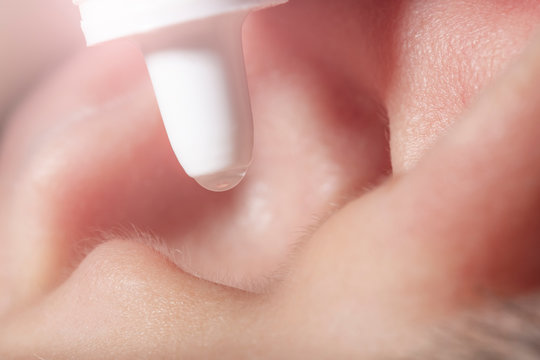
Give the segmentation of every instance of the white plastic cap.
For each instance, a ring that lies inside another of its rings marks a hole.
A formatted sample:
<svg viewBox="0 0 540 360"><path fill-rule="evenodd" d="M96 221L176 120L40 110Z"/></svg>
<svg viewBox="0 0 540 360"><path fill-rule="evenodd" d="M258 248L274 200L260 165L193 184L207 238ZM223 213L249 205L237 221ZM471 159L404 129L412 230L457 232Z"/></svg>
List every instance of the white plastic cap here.
<svg viewBox="0 0 540 360"><path fill-rule="evenodd" d="M81 23L88 45L91 45L113 39L123 37L194 20L206 18L221 14L252 10L285 3L289 0L73 0L79 7L82 19Z"/></svg>
<svg viewBox="0 0 540 360"><path fill-rule="evenodd" d="M75 0L81 11L82 27L89 45L121 37L139 35L163 120L172 146L177 157L187 174L199 182L204 187L213 191L226 191L236 186L243 178L251 162L253 143L253 125L241 43L241 28L244 17L251 10L284 3L288 0Z"/></svg>

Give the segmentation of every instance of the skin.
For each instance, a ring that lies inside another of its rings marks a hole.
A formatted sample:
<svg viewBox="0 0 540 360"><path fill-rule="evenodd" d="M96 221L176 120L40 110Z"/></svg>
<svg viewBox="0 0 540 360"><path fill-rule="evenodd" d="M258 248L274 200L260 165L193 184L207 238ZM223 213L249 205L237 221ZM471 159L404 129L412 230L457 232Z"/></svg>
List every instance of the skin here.
<svg viewBox="0 0 540 360"><path fill-rule="evenodd" d="M0 149L0 357L12 359L283 358L378 358L420 350L431 329L463 312L483 307L490 297L509 299L535 292L540 284L538 253L540 202L540 122L540 41L532 36L540 19L540 5L533 1L424 2L292 0L289 5L255 14L246 21L244 40L257 137L254 162L246 181L234 191L217 195L201 189L182 172L167 142L140 52L124 40L83 51L31 94L10 118Z"/></svg>

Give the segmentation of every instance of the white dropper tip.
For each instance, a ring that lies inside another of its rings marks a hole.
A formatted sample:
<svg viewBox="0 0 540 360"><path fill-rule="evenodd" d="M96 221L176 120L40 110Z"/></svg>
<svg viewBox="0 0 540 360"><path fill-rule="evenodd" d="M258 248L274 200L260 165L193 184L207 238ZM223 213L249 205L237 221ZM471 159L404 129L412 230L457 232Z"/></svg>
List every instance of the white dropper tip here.
<svg viewBox="0 0 540 360"><path fill-rule="evenodd" d="M176 156L187 174L208 190L217 191L226 191L238 185L245 175L251 161L253 142L253 129L248 87L245 73L241 40L241 26L246 13L232 13L179 25L174 29L160 34L153 34L152 46L145 50L145 57L157 100L169 139ZM161 37L158 41L155 36Z"/></svg>
<svg viewBox="0 0 540 360"><path fill-rule="evenodd" d="M253 126L241 44L241 28L243 20L249 11L285 3L289 0L72 0L80 7L82 27L89 45L122 37L132 37L141 43L167 133L174 152L187 174L204 187L213 191L226 191L236 186L243 178L251 161L253 142Z"/></svg>

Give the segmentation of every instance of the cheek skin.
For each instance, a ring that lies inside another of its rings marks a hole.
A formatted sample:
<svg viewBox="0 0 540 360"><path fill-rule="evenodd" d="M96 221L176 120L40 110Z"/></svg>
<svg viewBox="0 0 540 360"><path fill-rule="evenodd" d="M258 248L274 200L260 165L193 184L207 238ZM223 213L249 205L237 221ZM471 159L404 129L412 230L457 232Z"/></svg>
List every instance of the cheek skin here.
<svg viewBox="0 0 540 360"><path fill-rule="evenodd" d="M398 173L410 169L471 103L477 95L523 47L540 21L540 5L533 1L521 1L431 2L413 1L406 4L397 34L398 54L397 67L387 95L387 103L391 124L392 137L391 142L393 168Z"/></svg>
<svg viewBox="0 0 540 360"><path fill-rule="evenodd" d="M20 101L24 91L28 91L44 73L48 71L75 49L82 48L84 43L82 32L73 30L79 27L80 17L76 8L72 3L61 0L53 0L41 3L30 0L14 1L3 1L2 2L2 11L0 15L0 22L1 26L0 39L2 46L2 61L0 65L0 76L2 83L0 90L0 124L12 109L14 102Z"/></svg>

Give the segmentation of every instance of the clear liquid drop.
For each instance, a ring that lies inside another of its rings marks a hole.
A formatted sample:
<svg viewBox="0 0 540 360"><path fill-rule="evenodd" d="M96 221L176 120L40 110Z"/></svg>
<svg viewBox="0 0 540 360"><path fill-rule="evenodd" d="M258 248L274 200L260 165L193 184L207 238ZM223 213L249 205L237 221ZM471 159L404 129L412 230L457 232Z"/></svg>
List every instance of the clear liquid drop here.
<svg viewBox="0 0 540 360"><path fill-rule="evenodd" d="M224 192L230 190L234 188L242 181L246 174L247 169L243 168L244 169L232 169L217 173L196 177L194 178L200 186L210 191L217 192Z"/></svg>

